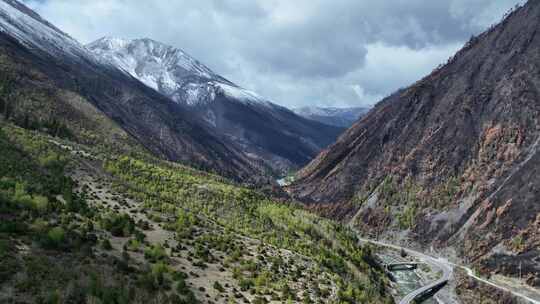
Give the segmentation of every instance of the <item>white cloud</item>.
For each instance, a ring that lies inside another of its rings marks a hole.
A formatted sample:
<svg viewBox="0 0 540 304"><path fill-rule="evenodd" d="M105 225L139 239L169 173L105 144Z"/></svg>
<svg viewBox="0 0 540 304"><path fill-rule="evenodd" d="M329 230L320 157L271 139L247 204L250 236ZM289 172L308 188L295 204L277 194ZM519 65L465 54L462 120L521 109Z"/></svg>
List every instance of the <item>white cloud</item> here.
<svg viewBox="0 0 540 304"><path fill-rule="evenodd" d="M367 46L368 52L366 56L366 65L361 69L353 74L361 86L370 88L375 91L384 92L386 88L390 87L396 89L407 86L427 75L438 65L447 61L447 59L461 48L462 43L454 43L446 45L430 46L420 49L415 49L405 46L391 46L378 42Z"/></svg>
<svg viewBox="0 0 540 304"><path fill-rule="evenodd" d="M28 4L44 17L83 43L87 43L104 36L117 36L123 38L151 38L181 48L217 72L237 83L285 106L324 105L340 106L372 104L384 96L419 79L448 57L473 34L477 34L494 22L500 20L505 11L524 0L452 0L444 1L422 0L389 0L383 1L355 0L200 0L196 1L186 0L169 1L155 0L26 0Z"/></svg>

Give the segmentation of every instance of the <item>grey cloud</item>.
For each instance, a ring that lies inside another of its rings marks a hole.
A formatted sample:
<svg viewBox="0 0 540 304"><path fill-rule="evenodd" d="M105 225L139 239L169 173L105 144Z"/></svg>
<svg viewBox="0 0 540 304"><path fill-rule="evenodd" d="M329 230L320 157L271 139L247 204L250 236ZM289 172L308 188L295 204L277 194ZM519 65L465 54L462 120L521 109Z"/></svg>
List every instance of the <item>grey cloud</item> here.
<svg viewBox="0 0 540 304"><path fill-rule="evenodd" d="M422 0L392 0L380 1L358 0L209 0L194 1L134 0L26 0L28 4L49 20L82 42L87 43L106 35L127 38L148 37L181 48L225 77L278 103L288 106L319 105L349 105L372 104L385 95L418 79L452 55L472 34L476 34L502 18L504 12L523 0L450 0L444 1Z"/></svg>

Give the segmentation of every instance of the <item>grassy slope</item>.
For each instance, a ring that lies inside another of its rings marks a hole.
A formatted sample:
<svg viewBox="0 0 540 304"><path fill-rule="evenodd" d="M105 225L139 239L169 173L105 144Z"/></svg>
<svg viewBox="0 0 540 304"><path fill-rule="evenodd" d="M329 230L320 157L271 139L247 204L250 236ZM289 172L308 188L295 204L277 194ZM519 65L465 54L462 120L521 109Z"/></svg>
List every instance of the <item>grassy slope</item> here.
<svg viewBox="0 0 540 304"><path fill-rule="evenodd" d="M95 230L92 223L97 219L97 211L87 205L83 197L74 193L74 182L64 174L69 160L67 155L53 146L40 135L10 126L6 126L2 123L0 134L0 215L0 253L2 257L0 265L0 302L43 303L80 302L86 299L100 301L107 303L127 303L129 298L136 297L148 300L152 298L152 293L136 289L137 276L143 274L136 271L133 279L125 269L121 269L119 261L96 255L93 249L96 245Z"/></svg>
<svg viewBox="0 0 540 304"><path fill-rule="evenodd" d="M369 248L359 248L352 233L330 221L322 219L292 205L277 203L255 191L240 187L220 177L156 159L143 153L133 153L129 156L101 151L98 146L89 147L3 123L0 138L2 228L0 232L0 254L4 257L0 265L0 279L4 283L0 298L27 302L60 303L72 298L83 299L100 299L104 303L140 303L157 298L162 303L209 302L272 302L378 303L391 302L386 290L387 281L374 263ZM88 168L97 173L102 189L110 189L110 198L103 197L101 191L83 186L82 178L90 174ZM138 208L129 211L121 206L127 201ZM215 277L210 289L203 283ZM171 236L163 242L157 234Z"/></svg>

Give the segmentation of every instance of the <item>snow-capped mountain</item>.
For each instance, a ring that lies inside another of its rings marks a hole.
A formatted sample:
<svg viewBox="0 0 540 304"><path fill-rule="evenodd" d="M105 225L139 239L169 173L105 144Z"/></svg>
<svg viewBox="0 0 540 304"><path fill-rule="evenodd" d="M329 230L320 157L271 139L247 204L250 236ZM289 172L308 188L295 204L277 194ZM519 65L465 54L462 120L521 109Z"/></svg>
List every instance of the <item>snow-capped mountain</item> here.
<svg viewBox="0 0 540 304"><path fill-rule="evenodd" d="M110 38L101 39L86 47L44 19L20 2L13 0L0 0L0 41L14 58L31 64L28 69L36 68L59 87L78 93L106 116L113 120L145 147L172 160L178 160L214 170L233 177L257 175L262 162L279 172L302 165L310 160L324 147L332 142L342 130L303 119L286 109L271 103L254 93L244 89L220 76L181 50L147 39L129 41Z"/></svg>
<svg viewBox="0 0 540 304"><path fill-rule="evenodd" d="M277 172L282 173L292 168L301 166L310 160L323 148L334 141L343 129L306 119L285 108L272 103L254 92L247 90L219 75L203 64L180 49L149 39L127 40L109 37L105 37L87 45L86 47L105 63L115 66L157 91L166 96L204 122L217 133L239 145L246 154L257 160L261 160Z"/></svg>
<svg viewBox="0 0 540 304"><path fill-rule="evenodd" d="M80 134L80 141L90 140L88 134L100 134L100 129L111 125L115 132L106 133L103 137L116 145L121 146L122 139L139 145L156 156L210 170L241 181L251 181L264 175L268 169L255 162L235 143L215 132L185 109L180 107L168 98L143 84L120 69L108 63L81 44L41 17L22 3L14 0L0 0L0 76L9 78L20 93L32 93L41 98L39 103L31 98L21 98L11 110L13 119L24 117L38 121L60 121L76 134ZM120 140L115 134L125 134Z"/></svg>
<svg viewBox="0 0 540 304"><path fill-rule="evenodd" d="M240 87L220 76L182 50L150 39L142 39L128 40L110 37L105 37L87 45L87 48L103 60L125 71L145 84L171 98L176 102L190 106L195 106L211 102L220 94L228 96L239 101L250 102L267 102L255 93Z"/></svg>
<svg viewBox="0 0 540 304"><path fill-rule="evenodd" d="M292 109L295 113L306 118L318 121L327 124L342 127L348 128L353 124L360 118L369 111L369 108L363 107L337 108L338 107L303 107Z"/></svg>

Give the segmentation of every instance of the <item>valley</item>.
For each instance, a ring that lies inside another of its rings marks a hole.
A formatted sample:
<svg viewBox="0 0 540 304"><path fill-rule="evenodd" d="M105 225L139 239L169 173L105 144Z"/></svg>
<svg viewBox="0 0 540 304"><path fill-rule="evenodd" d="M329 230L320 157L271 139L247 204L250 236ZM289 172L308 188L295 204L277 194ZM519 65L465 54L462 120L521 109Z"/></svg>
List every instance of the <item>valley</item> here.
<svg viewBox="0 0 540 304"><path fill-rule="evenodd" d="M540 33L540 1L528 0L510 9L499 22L472 36L457 53L420 80L401 88L376 103L381 91L370 91L353 82L362 81L380 89L402 83L390 81L401 68L427 64L411 53L434 49L441 33L417 35L394 32L376 37L390 41L401 35L411 40L429 37L428 42L404 46L365 40L360 47L331 49L338 41L324 39L324 54L316 54L315 33L294 39L293 48L282 42L309 27L319 34L334 26L349 26L358 18L324 20L325 27L305 22L312 15L267 14L277 8L252 2L259 21L249 25L263 37L272 31L266 23L287 30L253 55L256 44L237 48L233 55L226 49L254 38L248 33L226 43L217 35L203 38L184 32L178 40L205 43L200 55L219 68L222 75L177 46L149 38L118 38L101 32L84 45L32 9L62 15L62 9L46 10L47 5L69 5L51 0L37 1L0 0L0 303L13 304L219 304L265 304L269 303L336 304L517 304L540 303ZM230 8L228 3L214 2L203 10L214 12L207 24L240 24L245 17L224 18L219 14L237 14L246 7ZM177 14L167 26L167 31L199 23L200 11L184 21ZM351 34L355 39L378 29L365 18L362 35ZM461 3L453 2L445 13L456 19ZM394 62L395 52L409 54L412 63ZM307 40L302 64L292 55ZM285 98L276 103L248 87ZM436 29L447 27L421 15ZM284 52L287 58L274 58L276 48ZM356 65L344 61L353 52ZM238 75L245 86L228 79ZM258 61L262 66L249 65L247 58ZM350 104L342 108L317 104ZM356 104L346 101L352 97L362 99ZM157 22L142 27L155 30ZM126 36L135 36L132 24ZM93 18L84 11L80 18ZM167 34L158 37L171 42Z"/></svg>
<svg viewBox="0 0 540 304"><path fill-rule="evenodd" d="M538 289L540 281L538 234L539 223L537 170L538 148L538 67L537 63L540 40L538 33L540 6L537 1L529 1L506 14L501 22L475 37L445 63L412 85L397 91L377 104L372 110L348 130L330 147L297 173L295 182L287 187L289 193L320 214L347 222L367 237L385 239L391 243L430 252L434 250L450 260L474 269L483 277L498 276L520 281L518 289Z"/></svg>

